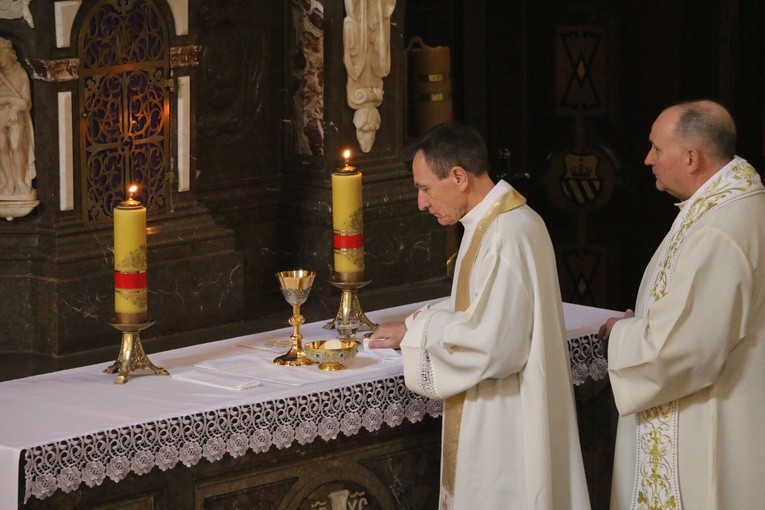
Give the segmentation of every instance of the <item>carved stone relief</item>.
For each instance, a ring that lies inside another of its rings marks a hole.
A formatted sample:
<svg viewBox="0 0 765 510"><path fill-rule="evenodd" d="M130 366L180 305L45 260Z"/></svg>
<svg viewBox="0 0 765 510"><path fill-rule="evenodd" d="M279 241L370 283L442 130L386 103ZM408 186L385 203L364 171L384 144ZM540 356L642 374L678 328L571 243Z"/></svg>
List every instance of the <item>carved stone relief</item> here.
<svg viewBox="0 0 765 510"><path fill-rule="evenodd" d="M343 28L344 54L344 62L347 73L347 105L355 110L353 122L356 128L357 139L363 152L367 153L371 151L381 120L380 114L377 108L382 102L384 93L383 88L383 78L389 74L391 65L390 42L390 19L395 8L395 0L345 0L346 15Z"/></svg>
<svg viewBox="0 0 765 510"><path fill-rule="evenodd" d="M36 200L36 191L32 186L36 174L34 150L34 135L31 116L31 97L29 76L20 64L10 41L0 37L0 215L8 220L28 214L40 202Z"/></svg>

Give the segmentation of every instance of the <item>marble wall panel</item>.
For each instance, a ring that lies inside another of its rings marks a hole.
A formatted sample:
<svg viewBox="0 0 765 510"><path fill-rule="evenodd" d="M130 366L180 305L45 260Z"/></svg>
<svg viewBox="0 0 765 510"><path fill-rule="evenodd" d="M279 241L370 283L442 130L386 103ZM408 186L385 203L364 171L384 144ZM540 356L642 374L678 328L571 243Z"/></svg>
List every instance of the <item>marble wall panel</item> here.
<svg viewBox="0 0 765 510"><path fill-rule="evenodd" d="M32 305L33 299L33 293L31 280L5 274L0 277L0 296L2 312L2 319L0 319L0 352L14 352L31 350L30 340L34 337L35 323L38 319L39 315Z"/></svg>

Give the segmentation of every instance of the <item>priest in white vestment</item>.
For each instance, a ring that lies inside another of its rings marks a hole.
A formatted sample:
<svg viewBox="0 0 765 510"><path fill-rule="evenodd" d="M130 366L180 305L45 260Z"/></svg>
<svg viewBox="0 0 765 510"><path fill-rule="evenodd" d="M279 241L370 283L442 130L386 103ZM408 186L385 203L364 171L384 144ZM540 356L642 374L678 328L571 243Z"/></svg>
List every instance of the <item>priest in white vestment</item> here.
<svg viewBox="0 0 765 510"><path fill-rule="evenodd" d="M435 215L442 226L462 222L464 232L459 250L451 296L442 302L423 308L406 319L405 324L383 324L371 335L370 347L401 347L406 384L411 390L434 399L445 399L442 454L441 507L467 510L542 509L557 510L590 508L580 447L554 251L544 222L504 180L495 185L489 177L485 144L476 130L453 123L434 128L417 147L413 162L413 178L418 191L418 207Z"/></svg>
<svg viewBox="0 0 765 510"><path fill-rule="evenodd" d="M652 167L658 189L680 199L678 217L646 269L638 294L634 317L609 320L600 331L608 341L609 373L619 417L611 500L612 509L755 510L765 508L765 191L758 174L746 161L734 155L736 139L735 123L725 108L712 101L696 101L672 106L661 113L654 123L650 135L651 148L644 163Z"/></svg>

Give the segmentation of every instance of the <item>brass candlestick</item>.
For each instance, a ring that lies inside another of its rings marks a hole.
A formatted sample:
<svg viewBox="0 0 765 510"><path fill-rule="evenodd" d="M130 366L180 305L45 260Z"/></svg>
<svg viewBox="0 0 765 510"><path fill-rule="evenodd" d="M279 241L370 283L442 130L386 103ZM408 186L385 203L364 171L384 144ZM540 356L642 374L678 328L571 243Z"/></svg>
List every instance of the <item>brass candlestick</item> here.
<svg viewBox="0 0 765 510"><path fill-rule="evenodd" d="M103 371L106 373L113 373L120 372L115 380L115 384L125 384L128 380L130 373L135 370L147 368L151 369L155 375L165 376L170 373L163 368L155 366L147 357L141 343L140 336L140 332L154 324L154 321L136 324L124 324L111 321L108 324L122 332L122 340L119 354L117 360Z"/></svg>
<svg viewBox="0 0 765 510"><path fill-rule="evenodd" d="M341 296L340 303L336 318L327 323L324 327L326 329L341 329L336 327L338 323L342 323L344 327L348 323L354 323L358 320L358 326L364 324L371 330L377 329L377 324L373 323L365 314L361 308L358 297L358 290L371 282L371 280L367 280L354 282L344 281L335 277L329 278L329 283L335 287L341 289ZM340 335L345 338L349 336L344 330Z"/></svg>
<svg viewBox="0 0 765 510"><path fill-rule="evenodd" d="M308 359L302 349L300 327L304 322L304 318L300 313L300 306L306 301L311 290L315 275L315 271L301 270L282 271L277 274L280 284L281 291L285 299L293 308L293 313L288 322L293 328L293 334L291 335L292 345L289 351L273 360L274 364L293 366L312 365L312 361Z"/></svg>

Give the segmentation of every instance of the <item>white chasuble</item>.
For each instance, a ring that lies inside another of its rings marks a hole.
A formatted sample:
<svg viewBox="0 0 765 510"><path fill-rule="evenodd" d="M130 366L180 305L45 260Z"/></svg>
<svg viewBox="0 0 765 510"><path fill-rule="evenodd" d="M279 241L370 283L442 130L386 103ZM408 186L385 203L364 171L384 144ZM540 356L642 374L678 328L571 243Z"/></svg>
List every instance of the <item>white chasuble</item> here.
<svg viewBox="0 0 765 510"><path fill-rule="evenodd" d="M413 391L445 402L443 436L441 507L457 509L589 509L589 501L578 435L554 253L544 222L529 206L515 204L521 197L508 184L501 180L484 199L461 219L465 229L458 256L451 297L435 305L428 305L406 320L408 330L401 344L406 384Z"/></svg>
<svg viewBox="0 0 765 510"><path fill-rule="evenodd" d="M757 172L745 161L736 157L683 203L675 222L646 269L638 296L635 317L617 322L609 338L609 373L619 417L611 503L613 509L761 509L765 500L765 473L750 466L765 464L765 404L765 280L765 192ZM745 436L745 430L757 430Z"/></svg>

